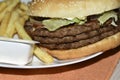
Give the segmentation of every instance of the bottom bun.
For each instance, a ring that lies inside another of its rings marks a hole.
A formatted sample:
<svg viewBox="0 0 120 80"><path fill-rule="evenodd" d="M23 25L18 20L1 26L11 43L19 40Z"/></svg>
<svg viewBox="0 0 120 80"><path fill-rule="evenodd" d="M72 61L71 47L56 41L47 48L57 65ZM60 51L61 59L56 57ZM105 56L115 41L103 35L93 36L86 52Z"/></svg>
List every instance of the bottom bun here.
<svg viewBox="0 0 120 80"><path fill-rule="evenodd" d="M87 56L98 52L103 52L110 49L114 48L120 45L120 32L116 34L115 34L112 36L106 38L93 44L90 44L90 45L75 49L63 50L50 50L46 48L41 47L42 49L46 51L54 57L60 59L68 59L79 58Z"/></svg>

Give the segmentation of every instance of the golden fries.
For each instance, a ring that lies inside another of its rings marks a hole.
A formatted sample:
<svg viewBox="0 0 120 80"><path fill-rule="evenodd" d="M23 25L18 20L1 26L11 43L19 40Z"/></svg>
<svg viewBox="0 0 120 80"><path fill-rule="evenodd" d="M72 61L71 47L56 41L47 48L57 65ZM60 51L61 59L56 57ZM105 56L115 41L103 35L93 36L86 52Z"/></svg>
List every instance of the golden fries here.
<svg viewBox="0 0 120 80"><path fill-rule="evenodd" d="M0 36L9 37L9 38L13 38L15 33L17 33L18 37L25 40L32 40L32 39L27 33L24 28L24 24L27 19L28 21L29 15L28 17L27 12L28 8L26 4L20 2L20 0L3 0L5 1L0 2L0 24L1 22L0 27ZM40 48L36 46L34 47L34 51L33 51L35 56L39 59L45 63L47 63L48 64L53 62L54 61L53 57L46 52L44 51Z"/></svg>
<svg viewBox="0 0 120 80"><path fill-rule="evenodd" d="M14 24L16 20L17 20L19 16L17 12L15 11L13 11L13 13L11 15L8 25L7 29L4 35L7 37L11 37L9 38L13 37L13 36L15 32L15 28Z"/></svg>
<svg viewBox="0 0 120 80"><path fill-rule="evenodd" d="M20 9L26 11L28 10L28 8L26 4L25 3L21 3L20 5Z"/></svg>
<svg viewBox="0 0 120 80"><path fill-rule="evenodd" d="M8 5L4 2L1 2L0 5L0 12L2 12L7 6Z"/></svg>
<svg viewBox="0 0 120 80"><path fill-rule="evenodd" d="M9 11L7 14L6 12L6 15L3 19L1 23L0 30L0 36L4 36L5 33L7 28L8 24L11 14Z"/></svg>
<svg viewBox="0 0 120 80"><path fill-rule="evenodd" d="M16 7L19 2L19 0L11 0L12 2L11 3L9 2L11 4L5 8L0 14L0 23L1 21L5 15L6 13L11 11ZM6 4L9 4L6 2L5 0ZM8 1L9 1L9 0L8 0Z"/></svg>
<svg viewBox="0 0 120 80"><path fill-rule="evenodd" d="M11 11L15 8L20 1L18 0L11 0L11 1L10 5L6 8L6 10Z"/></svg>
<svg viewBox="0 0 120 80"><path fill-rule="evenodd" d="M21 9L17 9L17 11L20 15L21 16L27 15L26 12L22 11Z"/></svg>
<svg viewBox="0 0 120 80"><path fill-rule="evenodd" d="M48 53L37 47L35 47L34 52L34 53L36 56L37 57L44 62L48 64L53 62L53 57L51 57Z"/></svg>
<svg viewBox="0 0 120 80"><path fill-rule="evenodd" d="M24 23L22 22L16 22L15 24L17 32L19 37L26 40L32 40L30 36L29 38L29 36L24 29L23 25L24 26ZM24 19L23 17L21 21L24 21ZM19 24L22 23L23 23L23 24Z"/></svg>

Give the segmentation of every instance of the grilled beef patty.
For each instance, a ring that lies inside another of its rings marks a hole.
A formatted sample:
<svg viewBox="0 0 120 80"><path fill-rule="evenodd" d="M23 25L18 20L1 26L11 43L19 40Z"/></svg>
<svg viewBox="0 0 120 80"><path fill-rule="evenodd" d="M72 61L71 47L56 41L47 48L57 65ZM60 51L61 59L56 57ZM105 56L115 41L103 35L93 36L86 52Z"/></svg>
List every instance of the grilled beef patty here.
<svg viewBox="0 0 120 80"><path fill-rule="evenodd" d="M88 31L94 30L98 28L99 28L99 22L95 20L94 20L92 21L91 21L83 25L76 25L76 24L65 26L55 31L50 31L52 32L49 31L45 28L44 28L42 24L33 24L29 22L25 23L27 24L25 25L26 29L29 28L29 32L31 28L31 32L29 33L32 33L32 36L38 36L47 37L56 38L60 38L68 36L74 36L81 33ZM33 28L30 27L34 26L35 30L33 33Z"/></svg>
<svg viewBox="0 0 120 80"><path fill-rule="evenodd" d="M37 46L42 46L47 48L50 49L73 49L81 47L94 43L103 39L119 32L120 32L120 25L116 26L112 26L111 24L113 19L112 18L107 21L101 26L100 25L98 21L96 20L91 20L83 25L78 25L74 24L67 26L61 28L55 31L51 32L44 28L42 24L35 24L28 22L27 23L25 26L25 30L27 31L29 35L31 35L34 40L39 41L40 41L40 44Z"/></svg>
<svg viewBox="0 0 120 80"><path fill-rule="evenodd" d="M107 37L111 36L119 31L118 30L117 28L112 31L106 32L100 35L90 38L82 40L81 40L74 42L69 43L57 44L42 44L42 43L38 45L41 46L51 49L72 49L81 47L94 43L103 39ZM120 32L120 27L119 30Z"/></svg>
<svg viewBox="0 0 120 80"><path fill-rule="evenodd" d="M37 36L33 36L33 40L34 39L42 43L55 44L69 43L67 42L71 43L69 42L75 42L81 40L87 39L92 37L97 36L103 33L111 31L111 30L115 28L113 26L109 26L109 27L109 29L107 25L107 27L105 27L98 29L86 32L73 36L68 36L60 38L55 38L47 37Z"/></svg>

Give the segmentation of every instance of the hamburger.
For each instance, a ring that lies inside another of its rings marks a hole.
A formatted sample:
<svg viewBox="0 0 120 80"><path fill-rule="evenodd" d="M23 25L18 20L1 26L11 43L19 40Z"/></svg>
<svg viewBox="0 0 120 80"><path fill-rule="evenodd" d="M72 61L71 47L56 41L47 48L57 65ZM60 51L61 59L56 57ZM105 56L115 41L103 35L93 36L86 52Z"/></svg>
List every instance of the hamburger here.
<svg viewBox="0 0 120 80"><path fill-rule="evenodd" d="M37 46L46 51L54 57L58 59L71 59L78 58L90 55L99 52L103 52L107 50L112 49L120 45L120 9L119 11L120 4L120 0L59 0L33 0L29 5L29 11L30 19L26 21L26 23L24 27L27 32L32 38L32 39L41 42Z"/></svg>

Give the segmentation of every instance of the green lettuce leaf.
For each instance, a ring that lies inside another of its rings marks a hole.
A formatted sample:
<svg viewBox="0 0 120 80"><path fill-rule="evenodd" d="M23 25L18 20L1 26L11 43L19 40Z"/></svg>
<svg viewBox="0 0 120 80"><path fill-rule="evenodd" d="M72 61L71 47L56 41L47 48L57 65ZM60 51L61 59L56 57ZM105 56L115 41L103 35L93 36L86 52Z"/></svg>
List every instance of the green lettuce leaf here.
<svg viewBox="0 0 120 80"><path fill-rule="evenodd" d="M85 20L80 20L79 18L75 18L71 20L63 19L57 19L53 18L53 19L44 20L43 19L42 24L45 25L45 29L46 28L50 31L54 31L64 26L75 23L80 24L86 23L85 22Z"/></svg>
<svg viewBox="0 0 120 80"><path fill-rule="evenodd" d="M107 12L101 15L98 19L98 21L99 21L101 25L105 23L108 19L113 18L114 18L116 22L118 20L117 13L113 11L108 11L110 12ZM113 21L112 24L114 24Z"/></svg>

